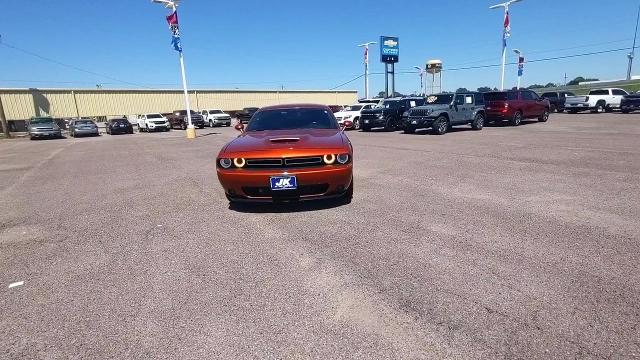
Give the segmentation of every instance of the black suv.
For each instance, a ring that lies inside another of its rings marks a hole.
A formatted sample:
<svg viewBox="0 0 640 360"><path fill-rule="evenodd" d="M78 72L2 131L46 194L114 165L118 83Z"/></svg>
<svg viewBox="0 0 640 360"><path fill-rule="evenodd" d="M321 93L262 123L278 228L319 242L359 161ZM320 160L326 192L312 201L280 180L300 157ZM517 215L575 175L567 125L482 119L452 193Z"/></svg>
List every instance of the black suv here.
<svg viewBox="0 0 640 360"><path fill-rule="evenodd" d="M565 107L566 97L575 96L575 94L571 92L563 91L558 92L549 92L543 93L540 97L547 99L550 103L550 112L565 112Z"/></svg>
<svg viewBox="0 0 640 360"><path fill-rule="evenodd" d="M258 107L247 107L240 111L235 114L237 120L242 123L245 124L249 122L252 117L259 109Z"/></svg>
<svg viewBox="0 0 640 360"><path fill-rule="evenodd" d="M388 131L392 131L400 129L402 125L402 118L404 113L414 107L423 105L425 103L425 99L421 97L411 97L409 98L390 98L381 100L377 107L369 110L363 110L361 113L361 129L366 132L371 130L373 128L383 128Z"/></svg>
<svg viewBox="0 0 640 360"><path fill-rule="evenodd" d="M444 135L450 127L454 126L470 124L474 130L480 130L483 128L486 116L484 102L484 95L480 93L470 92L469 93L441 94L430 95L426 99L426 105L416 107L410 110L404 121L403 127L405 133L414 133L417 129L426 128L431 128L433 134Z"/></svg>

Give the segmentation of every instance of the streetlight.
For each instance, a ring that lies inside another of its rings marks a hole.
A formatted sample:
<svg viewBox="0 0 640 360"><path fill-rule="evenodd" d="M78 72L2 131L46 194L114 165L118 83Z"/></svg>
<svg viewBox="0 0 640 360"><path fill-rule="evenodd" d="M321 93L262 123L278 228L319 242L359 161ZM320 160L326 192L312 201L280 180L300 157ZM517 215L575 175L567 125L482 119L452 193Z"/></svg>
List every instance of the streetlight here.
<svg viewBox="0 0 640 360"><path fill-rule="evenodd" d="M513 49L513 51L518 57L518 72L517 89L519 90L521 86L521 78L523 74L524 60L522 53L519 49Z"/></svg>
<svg viewBox="0 0 640 360"><path fill-rule="evenodd" d="M505 64L506 60L506 40L510 35L510 27L509 10L509 6L514 3L522 1L523 0L511 0L506 2L494 5L488 8L491 9L504 8L504 23L502 45L502 54L501 77L501 90L504 90Z"/></svg>
<svg viewBox="0 0 640 360"><path fill-rule="evenodd" d="M153 3L163 4L166 8L170 8L172 12L170 16L167 17L173 36L173 42L174 48L179 54L183 89L185 100L186 110L188 122L187 131L187 138L191 139L195 138L195 128L192 123L190 103L187 88L185 69L182 48L180 41L179 24L178 26L177 10L180 0L152 0Z"/></svg>
<svg viewBox="0 0 640 360"><path fill-rule="evenodd" d="M426 70L418 66L414 66L414 70L415 69L419 71L420 81L420 89L421 95L425 95L426 91L426 85L423 85L424 82L423 81L424 75Z"/></svg>
<svg viewBox="0 0 640 360"><path fill-rule="evenodd" d="M638 27L638 23L640 19L640 6L639 6L637 18L636 22L636 26L634 35L634 39L633 46L630 53L628 55L629 62L627 76L627 80L631 80L632 67L635 54L636 42Z"/></svg>
<svg viewBox="0 0 640 360"><path fill-rule="evenodd" d="M362 44L358 45L358 47L364 47L364 55L365 77L365 98L369 99L369 80L368 82L369 74L368 68L369 62L369 45L373 45L378 43L375 42L369 42Z"/></svg>

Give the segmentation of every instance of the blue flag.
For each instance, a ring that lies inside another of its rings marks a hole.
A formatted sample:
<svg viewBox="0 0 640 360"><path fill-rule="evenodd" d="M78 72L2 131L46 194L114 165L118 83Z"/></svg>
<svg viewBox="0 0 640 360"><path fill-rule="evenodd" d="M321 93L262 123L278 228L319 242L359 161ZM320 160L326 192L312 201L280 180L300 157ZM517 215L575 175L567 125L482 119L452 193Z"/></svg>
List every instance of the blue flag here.
<svg viewBox="0 0 640 360"><path fill-rule="evenodd" d="M172 35L172 39L171 43L175 51L182 52L182 48L180 36L178 35L174 35L173 37Z"/></svg>

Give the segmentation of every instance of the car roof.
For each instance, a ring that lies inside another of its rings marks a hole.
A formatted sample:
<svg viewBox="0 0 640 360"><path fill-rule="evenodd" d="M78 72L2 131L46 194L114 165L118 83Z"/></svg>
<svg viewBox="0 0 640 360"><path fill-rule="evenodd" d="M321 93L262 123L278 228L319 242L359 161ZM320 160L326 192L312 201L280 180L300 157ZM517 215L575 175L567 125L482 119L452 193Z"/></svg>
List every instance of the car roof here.
<svg viewBox="0 0 640 360"><path fill-rule="evenodd" d="M288 109L305 108L314 109L312 108L323 109L328 109L327 105L316 104L306 103L300 103L296 104L286 104L274 105L261 108L259 109L262 110L273 110Z"/></svg>

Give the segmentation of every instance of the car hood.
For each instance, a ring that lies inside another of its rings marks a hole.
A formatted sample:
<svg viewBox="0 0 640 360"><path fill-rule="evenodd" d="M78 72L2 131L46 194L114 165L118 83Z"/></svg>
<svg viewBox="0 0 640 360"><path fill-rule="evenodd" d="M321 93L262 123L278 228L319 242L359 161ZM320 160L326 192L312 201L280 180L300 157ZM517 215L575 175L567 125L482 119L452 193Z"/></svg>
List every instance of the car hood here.
<svg viewBox="0 0 640 360"><path fill-rule="evenodd" d="M230 153L259 152L264 151L300 149L334 149L346 147L342 132L337 129L306 129L304 130L287 130L248 132L231 141L223 151Z"/></svg>
<svg viewBox="0 0 640 360"><path fill-rule="evenodd" d="M381 107L380 108L376 108L367 110L363 110L362 109L361 114L379 114L384 113L384 111L388 109Z"/></svg>

